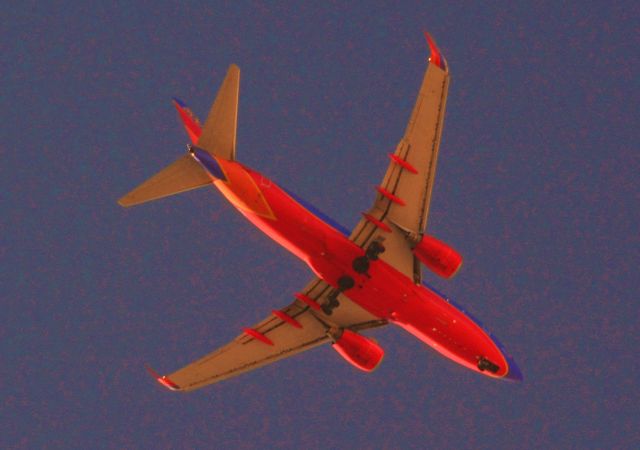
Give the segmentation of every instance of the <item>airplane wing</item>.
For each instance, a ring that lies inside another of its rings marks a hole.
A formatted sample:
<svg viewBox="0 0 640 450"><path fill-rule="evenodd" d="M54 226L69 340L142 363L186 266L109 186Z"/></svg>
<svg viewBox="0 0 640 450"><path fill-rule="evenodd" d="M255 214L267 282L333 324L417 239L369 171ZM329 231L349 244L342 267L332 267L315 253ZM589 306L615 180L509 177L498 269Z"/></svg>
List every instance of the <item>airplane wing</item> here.
<svg viewBox="0 0 640 450"><path fill-rule="evenodd" d="M382 183L377 189L377 195L373 206L363 216L352 232L350 239L364 249L372 240L382 240L386 251L379 257L419 283L421 279L420 265L411 252L411 241L419 238L425 230L434 180L439 147L444 118L449 81L449 74L447 65L430 36L425 34L431 50L431 56L416 102L405 132L394 153L390 154L390 162Z"/></svg>
<svg viewBox="0 0 640 450"><path fill-rule="evenodd" d="M297 300L281 310L275 310L265 319L251 328L245 328L243 333L228 344L167 376L160 376L151 370L150 371L162 385L172 390L189 391L250 371L331 341L328 332L331 327L348 328L355 331L385 325L386 321L378 319L342 295L338 297L340 304L329 317L323 314L319 306L325 301L332 288L320 279L314 279L305 289L296 295Z"/></svg>

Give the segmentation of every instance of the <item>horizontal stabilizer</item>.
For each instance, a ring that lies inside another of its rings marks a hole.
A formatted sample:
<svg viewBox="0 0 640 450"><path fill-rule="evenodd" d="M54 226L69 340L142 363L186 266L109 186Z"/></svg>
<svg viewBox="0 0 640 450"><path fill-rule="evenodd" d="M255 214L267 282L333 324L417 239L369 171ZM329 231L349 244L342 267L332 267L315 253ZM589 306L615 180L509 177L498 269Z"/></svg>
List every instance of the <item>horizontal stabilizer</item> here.
<svg viewBox="0 0 640 450"><path fill-rule="evenodd" d="M132 206L198 188L212 183L212 179L207 174L200 164L199 164L188 154L186 154L118 200L119 205L126 207Z"/></svg>

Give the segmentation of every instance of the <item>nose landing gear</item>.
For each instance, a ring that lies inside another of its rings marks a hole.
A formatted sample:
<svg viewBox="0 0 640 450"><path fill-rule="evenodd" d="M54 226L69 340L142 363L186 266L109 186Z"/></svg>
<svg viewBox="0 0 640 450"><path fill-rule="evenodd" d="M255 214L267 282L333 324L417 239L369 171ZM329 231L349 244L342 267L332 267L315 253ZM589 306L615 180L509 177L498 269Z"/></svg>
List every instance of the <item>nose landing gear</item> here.
<svg viewBox="0 0 640 450"><path fill-rule="evenodd" d="M477 366L480 371L484 371L487 370L492 373L496 373L499 371L500 367L484 357L480 357L478 361Z"/></svg>

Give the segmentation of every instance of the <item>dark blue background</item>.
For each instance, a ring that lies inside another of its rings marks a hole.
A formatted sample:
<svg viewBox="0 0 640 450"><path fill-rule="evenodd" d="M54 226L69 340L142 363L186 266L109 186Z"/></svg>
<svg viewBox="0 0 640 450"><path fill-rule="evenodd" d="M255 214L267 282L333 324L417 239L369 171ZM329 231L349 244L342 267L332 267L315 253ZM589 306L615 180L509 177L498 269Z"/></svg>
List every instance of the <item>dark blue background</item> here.
<svg viewBox="0 0 640 450"><path fill-rule="evenodd" d="M395 448L636 447L639 442L638 274L638 143L639 3L504 2L486 6L452 2L414 2L304 7L294 4L175 2L101 3L24 1L4 6L1 19L2 143L2 286L0 447L220 448L225 447ZM444 359L402 331L389 327L374 333L388 353L375 374L358 373L327 346L186 396L163 391L143 370L145 361L167 373L224 343L277 307L287 304L311 276L306 267L253 228L210 188L127 210L116 205L117 198L180 155L187 140L169 100L174 94L184 99L203 119L230 62L242 68L237 157L289 188L350 228L375 197L372 188L384 174L388 153L402 136L429 54L421 30L433 33L450 65L452 78L429 230L461 251L466 265L454 281L427 279L479 317L504 343L521 366L527 380L519 386L478 376Z"/></svg>

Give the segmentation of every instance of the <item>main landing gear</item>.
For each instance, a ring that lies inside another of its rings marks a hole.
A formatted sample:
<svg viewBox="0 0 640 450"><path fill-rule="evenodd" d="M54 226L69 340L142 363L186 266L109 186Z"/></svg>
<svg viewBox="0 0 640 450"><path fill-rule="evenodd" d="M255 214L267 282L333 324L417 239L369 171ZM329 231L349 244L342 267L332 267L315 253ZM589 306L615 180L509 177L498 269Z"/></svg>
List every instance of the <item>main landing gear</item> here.
<svg viewBox="0 0 640 450"><path fill-rule="evenodd" d="M385 250L384 246L378 241L373 241L367 248L365 255L354 259L352 263L352 267L356 273L367 275L369 277L368 272L370 265L370 261L374 261L378 259L380 254L384 252ZM331 293L327 298L327 300L322 306L323 312L327 315L331 315L334 309L339 306L338 296L343 292L355 287L355 281L350 275L343 275L338 280L338 288Z"/></svg>
<svg viewBox="0 0 640 450"><path fill-rule="evenodd" d="M323 311L326 315L331 315L334 309L339 306L339 302L337 298L341 293L354 287L355 281L351 276L345 275L338 279L338 289L334 290L328 295L327 300L321 307Z"/></svg>
<svg viewBox="0 0 640 450"><path fill-rule="evenodd" d="M352 263L352 267L357 273L362 274L369 276L367 272L368 272L370 265L370 261L374 261L378 259L380 254L384 252L385 250L384 246L378 241L373 241L368 247L366 251L365 250L365 255L354 259Z"/></svg>

